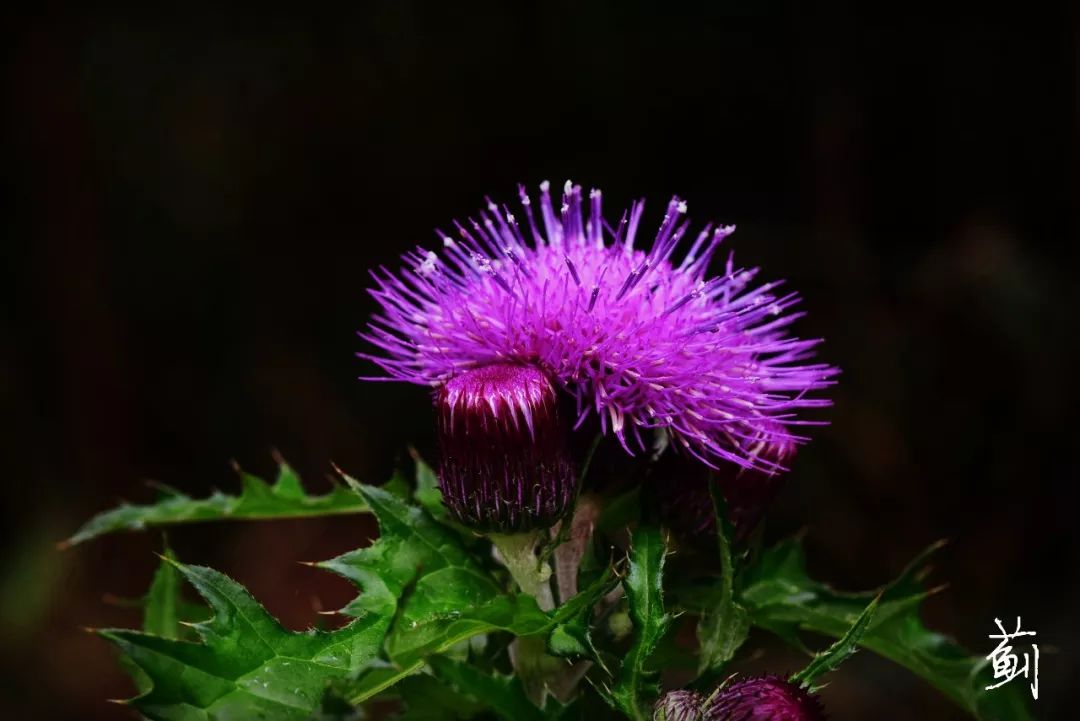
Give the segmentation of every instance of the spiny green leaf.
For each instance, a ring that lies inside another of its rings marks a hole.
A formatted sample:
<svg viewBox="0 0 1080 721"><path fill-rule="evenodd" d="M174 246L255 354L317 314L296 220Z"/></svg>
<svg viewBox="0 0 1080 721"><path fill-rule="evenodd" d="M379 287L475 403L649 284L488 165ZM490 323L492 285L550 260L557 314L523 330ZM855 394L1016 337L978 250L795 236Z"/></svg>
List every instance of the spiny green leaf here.
<svg viewBox="0 0 1080 721"><path fill-rule="evenodd" d="M415 485L414 498L427 512L440 521L445 518L446 510L436 474L431 467L424 462L417 452L413 448L410 452L415 464Z"/></svg>
<svg viewBox="0 0 1080 721"><path fill-rule="evenodd" d="M363 494L380 524L381 535L374 545L319 564L356 582L364 592L342 612L362 617L371 612L394 621L387 631L385 649L393 667L361 674L342 685L342 691L353 704L361 703L420 670L431 656L444 653L460 642L492 631L506 631L518 636L546 636L556 627L584 613L612 587L611 576L599 580L550 614L541 611L532 596L506 593L492 578L486 569L463 547L459 533L436 522L429 514L378 488L354 484L357 491Z"/></svg>
<svg viewBox="0 0 1080 721"><path fill-rule="evenodd" d="M236 582L211 569L172 562L177 570L209 603L215 615L210 620L194 625L202 643L189 643L135 631L111 629L98 632L116 644L151 685L130 702L143 716L154 720L260 718L288 721L306 719L317 709L328 681L355 671L378 653L383 638L375 616L359 619L334 632L309 631L296 634L285 629Z"/></svg>
<svg viewBox="0 0 1080 721"><path fill-rule="evenodd" d="M158 568L146 597L146 602L144 607L143 630L147 633L170 639L178 638L180 629L178 609L180 598L180 575L175 564L176 559L171 549L166 545Z"/></svg>
<svg viewBox="0 0 1080 721"><path fill-rule="evenodd" d="M628 599L630 615L635 629L634 641L623 662L611 697L619 709L635 720L649 718L651 714L651 702L658 692L654 674L647 668L647 662L671 624L671 617L665 612L662 587L663 567L667 550L660 530L640 525L633 535L629 571L624 583Z"/></svg>
<svg viewBox="0 0 1080 721"><path fill-rule="evenodd" d="M216 491L207 498L196 499L168 486L157 485L162 494L155 503L144 505L124 504L93 517L61 545L70 547L105 534L121 531L140 531L148 528L201 521L279 519L357 513L368 511L360 496L338 486L325 495L313 496L306 493L295 471L280 459L277 480L272 484L254 475L241 471L241 495L235 496Z"/></svg>
<svg viewBox="0 0 1080 721"><path fill-rule="evenodd" d="M803 670L792 675L790 679L791 682L808 688L812 687L817 678L836 669L855 652L858 644L873 618L880 601L880 596L872 600L848 631L825 651L814 656L812 660Z"/></svg>
<svg viewBox="0 0 1080 721"><path fill-rule="evenodd" d="M700 649L698 675L708 672L716 673L731 659L747 637L749 629L749 615L735 597L735 560L731 545L733 530L729 522L724 499L715 483L710 483L710 493L713 501L718 551L721 564L721 573L716 603L702 612L696 631Z"/></svg>
<svg viewBox="0 0 1080 721"><path fill-rule="evenodd" d="M429 664L435 676L463 694L477 700L505 721L543 721L548 717L529 700L520 679L512 676L489 675L471 666L438 656L429 659Z"/></svg>
<svg viewBox="0 0 1080 721"><path fill-rule="evenodd" d="M754 624L776 633L786 640L796 638L799 630L808 630L840 638L846 634L871 600L880 593L881 598L873 618L866 627L859 644L907 668L937 688L966 711L982 721L1023 721L1031 718L1022 695L1015 687L1007 686L991 691L984 690L990 682L984 657L969 654L947 637L926 628L919 617L920 602L931 594L922 585L926 559L943 544L934 544L916 558L897 579L880 591L861 593L842 593L811 579L806 572L803 548L799 540L788 540L763 553L754 567L748 570L742 596Z"/></svg>
<svg viewBox="0 0 1080 721"><path fill-rule="evenodd" d="M570 658L583 657L595 662L607 675L612 674L593 642L591 631L592 614L595 604L617 585L618 580L610 568L592 583L588 587L555 610L554 617L555 625L548 638L548 649L553 655Z"/></svg>
<svg viewBox="0 0 1080 721"><path fill-rule="evenodd" d="M486 570L463 546L459 534L435 521L429 514L382 489L363 485L346 478L355 491L363 496L380 524L380 538L371 546L319 564L355 582L363 592L341 612L362 618L374 614L386 638L385 648L394 668L360 675L343 691L352 703L360 703L420 669L427 656L445 651L460 641L477 634L503 628L540 628L549 621L530 598L505 595Z"/></svg>
<svg viewBox="0 0 1080 721"><path fill-rule="evenodd" d="M417 625L396 623L387 644L398 652L394 660L394 669L360 676L352 682L345 685L345 692L352 703L358 704L391 687L399 681L420 670L428 659L436 654L442 654L460 642L479 635L496 631L504 631L519 636L536 636L547 635L560 624L566 623L577 611L578 605L597 602L602 594L592 595L598 588L584 592L550 614L541 611L532 597L525 595L499 595L483 605L472 609L462 609Z"/></svg>

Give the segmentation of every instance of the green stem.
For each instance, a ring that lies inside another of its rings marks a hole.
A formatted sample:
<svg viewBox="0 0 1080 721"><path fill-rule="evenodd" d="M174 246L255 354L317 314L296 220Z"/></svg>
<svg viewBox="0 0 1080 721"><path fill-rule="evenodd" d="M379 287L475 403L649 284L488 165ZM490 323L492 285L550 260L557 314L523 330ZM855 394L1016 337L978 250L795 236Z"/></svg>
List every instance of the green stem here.
<svg viewBox="0 0 1080 721"><path fill-rule="evenodd" d="M536 550L543 531L532 531L518 534L490 534L489 537L497 550L501 559L522 592L534 597L541 610L550 611L555 607L550 584L551 568L537 557Z"/></svg>

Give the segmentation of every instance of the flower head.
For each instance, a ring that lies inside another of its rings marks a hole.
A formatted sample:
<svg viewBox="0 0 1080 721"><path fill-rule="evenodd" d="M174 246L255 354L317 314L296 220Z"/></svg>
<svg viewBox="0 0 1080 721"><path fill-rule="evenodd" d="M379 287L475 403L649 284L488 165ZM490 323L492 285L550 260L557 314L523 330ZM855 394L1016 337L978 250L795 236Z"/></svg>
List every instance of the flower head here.
<svg viewBox="0 0 1080 721"><path fill-rule="evenodd" d="M478 530L508 533L550 527L566 513L576 494L577 478L566 445L566 429L560 420L554 386L539 368L527 365L494 364L460 373L441 386L436 395L437 425L442 457L440 469L441 488L447 508L461 523Z"/></svg>
<svg viewBox="0 0 1080 721"><path fill-rule="evenodd" d="M709 721L824 721L825 717L823 709L817 697L777 676L763 676L739 681L722 690L711 702L705 718Z"/></svg>
<svg viewBox="0 0 1080 721"><path fill-rule="evenodd" d="M699 694L690 690L681 689L668 692L655 703L653 714L653 721L700 721L704 720L705 703L706 699Z"/></svg>
<svg viewBox="0 0 1080 721"><path fill-rule="evenodd" d="M812 393L830 384L835 368L808 361L817 342L788 336L787 327L799 316L790 309L799 301L795 293L778 293L780 282L756 283L757 269L738 269L730 254L720 275L708 276L709 262L734 226L704 226L683 254L675 252L690 229L685 201L672 198L650 248L637 247L645 203L638 201L612 226L603 217L598 189L583 197L581 187L567 182L558 208L553 203L547 182L541 185L538 208L521 188L522 221L490 200L478 219L456 224L457 238L441 233L441 253L421 248L406 255L407 267L398 274L380 268L370 291L382 308L362 334L379 352L359 354L379 364L387 378L439 387L467 371L494 364L525 364L540 369L575 398L578 425L595 412L604 431L613 433L629 453L645 449L647 429L662 429L682 448L712 467L722 460L765 471L778 470L780 464L753 452L754 444L799 438L790 430L801 423L797 411L829 404Z"/></svg>

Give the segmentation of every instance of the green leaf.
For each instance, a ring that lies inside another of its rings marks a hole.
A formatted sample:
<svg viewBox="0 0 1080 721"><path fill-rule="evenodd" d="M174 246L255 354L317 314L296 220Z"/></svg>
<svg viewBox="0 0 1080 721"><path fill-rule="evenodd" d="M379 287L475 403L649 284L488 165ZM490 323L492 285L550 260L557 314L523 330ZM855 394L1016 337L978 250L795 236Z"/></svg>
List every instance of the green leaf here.
<svg viewBox="0 0 1080 721"><path fill-rule="evenodd" d="M166 545L158 568L146 597L144 609L143 630L147 633L174 640L179 637L180 626L178 609L180 601L180 575L175 564L176 558L171 549Z"/></svg>
<svg viewBox="0 0 1080 721"><path fill-rule="evenodd" d="M714 483L709 483L716 521L718 552L721 565L721 573L716 602L702 611L696 631L700 649L698 674L719 672L745 641L749 630L749 616L745 608L735 599L735 560L731 545L733 534L723 497Z"/></svg>
<svg viewBox="0 0 1080 721"><path fill-rule="evenodd" d="M98 633L116 644L143 676L143 693L129 702L146 718L163 720L259 718L287 721L306 719L317 709L328 682L355 671L377 654L382 640L376 617L361 618L334 632L310 631L297 633L286 630L236 582L211 569L172 562L175 568L207 600L215 615L208 621L194 625L202 643L191 643L135 631L110 629Z"/></svg>
<svg viewBox="0 0 1080 721"><path fill-rule="evenodd" d="M398 688L398 694L404 707L403 711L395 717L395 721L457 721L471 718L478 715L485 710L485 703L473 697L459 692L433 676L425 674L417 674L401 681Z"/></svg>
<svg viewBox="0 0 1080 721"><path fill-rule="evenodd" d="M440 634L438 630L472 610L482 607L499 595L500 589L485 569L464 548L455 532L439 524L423 511L380 488L355 484L354 489L364 497L379 522L380 536L373 546L348 553L319 565L342 575L358 584L364 592L341 612L362 617L374 611L386 619L400 615L386 644L392 660L409 663L408 650L422 647Z"/></svg>
<svg viewBox="0 0 1080 721"><path fill-rule="evenodd" d="M982 656L969 654L950 639L925 627L919 616L919 605L932 591L926 591L922 584L927 558L944 544L935 544L919 555L895 581L880 590L861 593L838 592L808 577L801 541L790 539L763 553L754 567L748 570L742 598L750 613L753 624L774 632L786 640L796 642L799 630L808 630L839 638L846 634L871 600L880 594L881 599L873 618L865 629L859 644L907 668L938 689L966 711L982 721L1021 721L1031 718L1021 692L1008 685L992 691L984 691L990 680L983 672L987 664Z"/></svg>
<svg viewBox="0 0 1080 721"><path fill-rule="evenodd" d="M554 655L567 658L583 657L591 660L610 676L611 673L593 642L591 631L593 610L597 602L617 585L618 580L610 568L585 589L555 610L555 625L548 638L548 649Z"/></svg>
<svg viewBox="0 0 1080 721"><path fill-rule="evenodd" d="M792 675L789 681L804 687L811 688L817 678L836 669L848 658L855 653L857 646L873 618L880 601L880 597L876 597L865 609L845 635L823 652L814 656L812 660L803 670Z"/></svg>
<svg viewBox="0 0 1080 721"><path fill-rule="evenodd" d="M444 653L460 642L492 631L506 631L518 636L546 636L556 627L581 615L613 586L611 577L596 582L550 614L541 611L532 596L507 593L467 549L456 531L435 521L429 514L378 488L354 484L357 491L363 495L378 520L381 531L378 541L371 547L352 552L318 565L352 579L364 592L342 612L361 617L369 613L394 620L386 635L385 650L393 666L363 673L345 683L341 692L354 704L361 703L420 670L431 656Z"/></svg>
<svg viewBox="0 0 1080 721"><path fill-rule="evenodd" d="M521 680L513 676L489 675L471 666L436 655L429 660L429 664L435 676L449 685L460 693L480 702L488 709L506 721L544 721L548 717L528 699Z"/></svg>
<svg viewBox="0 0 1080 721"><path fill-rule="evenodd" d="M411 448L410 453L415 463L415 485L414 498L428 513L438 520L443 520L446 515L446 510L436 474L430 466L426 464L415 450Z"/></svg>
<svg viewBox="0 0 1080 721"><path fill-rule="evenodd" d="M355 705L381 692L421 669L428 656L446 651L458 642L492 630L539 633L552 622L529 597L507 596L487 571L464 547L459 533L435 521L428 513L379 488L362 485L345 478L357 492L362 495L380 523L380 537L372 546L348 553L318 565L354 581L363 592L341 612L362 618L374 613L386 637L385 650L393 666L389 669L376 669L350 680L342 692Z"/></svg>
<svg viewBox="0 0 1080 721"><path fill-rule="evenodd" d="M238 497L217 491L205 498L196 499L168 486L157 486L163 495L154 503L146 505L123 504L93 517L61 545L65 547L75 545L105 534L122 531L141 531L147 528L194 522L224 520L257 520L307 517L367 512L367 507L359 496L343 487L336 487L327 494L312 496L305 492L298 476L289 465L280 459L277 480L272 484L254 475L240 471L242 490Z"/></svg>
<svg viewBox="0 0 1080 721"><path fill-rule="evenodd" d="M663 567L667 550L660 530L640 525L633 535L629 571L624 583L635 633L631 647L624 659L611 697L618 708L636 721L651 718L651 702L658 692L655 674L648 669L647 662L671 624L672 618L665 612L662 587Z"/></svg>

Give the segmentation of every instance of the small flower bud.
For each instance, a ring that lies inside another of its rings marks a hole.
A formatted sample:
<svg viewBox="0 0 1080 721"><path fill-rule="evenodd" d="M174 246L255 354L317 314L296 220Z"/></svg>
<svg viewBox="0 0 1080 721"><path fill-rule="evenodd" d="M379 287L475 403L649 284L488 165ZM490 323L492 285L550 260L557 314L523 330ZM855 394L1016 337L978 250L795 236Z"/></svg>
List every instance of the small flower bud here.
<svg viewBox="0 0 1080 721"><path fill-rule="evenodd" d="M764 676L739 681L722 690L711 702L705 716L705 721L825 721L824 711L817 697L777 676Z"/></svg>
<svg viewBox="0 0 1080 721"><path fill-rule="evenodd" d="M446 382L436 393L437 429L441 451L440 484L447 508L459 522L477 530L502 533L517 533L552 526L567 512L576 494L577 478L567 447L566 431L559 417L555 388L549 378L538 368L524 365L494 364L467 371Z"/></svg>
<svg viewBox="0 0 1080 721"><path fill-rule="evenodd" d="M675 690L669 692L659 699L654 708L653 721L701 721L705 720L704 709L705 698L692 690Z"/></svg>

